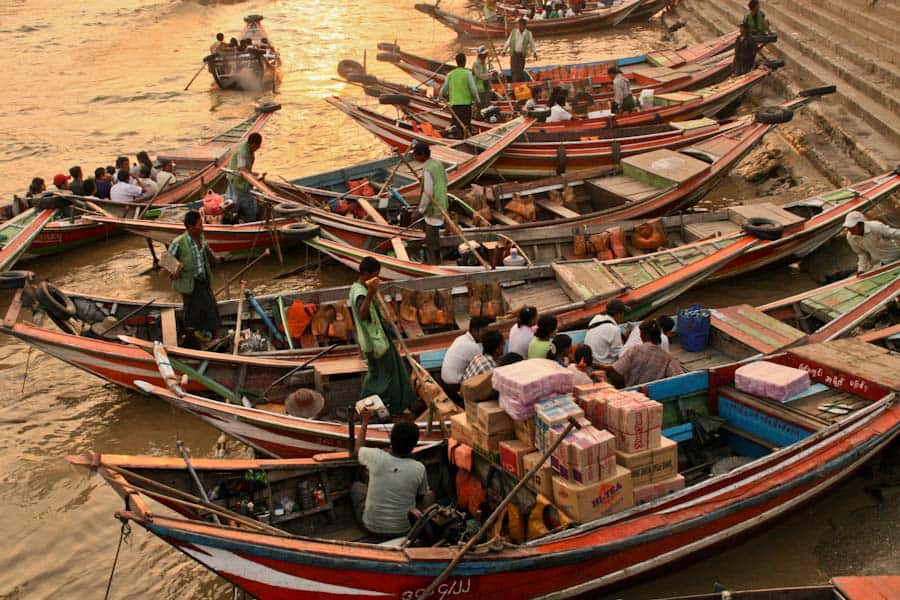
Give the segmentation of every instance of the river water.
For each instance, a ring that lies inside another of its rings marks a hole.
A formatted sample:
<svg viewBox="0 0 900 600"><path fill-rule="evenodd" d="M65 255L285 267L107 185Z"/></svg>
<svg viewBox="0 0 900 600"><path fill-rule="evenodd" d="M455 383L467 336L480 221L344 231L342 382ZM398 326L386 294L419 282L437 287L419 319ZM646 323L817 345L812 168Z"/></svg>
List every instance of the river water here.
<svg viewBox="0 0 900 600"><path fill-rule="evenodd" d="M215 5L187 1L99 1L6 0L0 3L0 72L7 83L0 87L0 198L25 189L34 175L47 179L79 163L87 174L121 154L177 148L214 135L247 116L262 95L218 91L205 71L184 91L218 30L230 37L240 31L242 15L259 12L285 63L285 77L275 98L284 108L267 124L257 166L287 178L387 154L382 145L322 102L330 94L363 95L333 80L338 59L362 60L367 49L370 72L401 79L394 67L374 61L376 42L397 40L404 49L446 59L462 48L471 56L475 44L461 45L453 34L412 8L409 0L342 2L331 0L291 0ZM0 535L5 541L0 557L0 598L102 598L119 536L119 525L111 515L121 506L117 496L96 476L70 467L62 457L86 452L172 454L176 439L183 439L197 457L211 454L217 432L156 402L122 392L6 337L0 341ZM864 482L857 476L816 504L788 518L769 531L685 569L645 580L639 587L621 591L616 597L635 598L708 591L715 579L739 587L821 582L836 574L898 572L898 509L863 492ZM34 261L28 267L62 286L148 300L174 297L165 279L141 273L150 264L144 244L122 236L69 255ZM111 598L230 598L230 586L145 532L136 530L120 553ZM561 40L538 40L542 62L554 63L593 57L636 54L661 44L659 25L641 25L613 35L575 36ZM765 271L750 280L700 289L687 298L715 306L737 302L762 303L814 285L798 270L782 267ZM276 275L304 263L303 253L287 257L284 267L273 259L254 269L247 279L255 293L346 283L351 276L336 267L273 280ZM224 278L241 267L232 263L219 272ZM460 0L442 5L461 8Z"/></svg>

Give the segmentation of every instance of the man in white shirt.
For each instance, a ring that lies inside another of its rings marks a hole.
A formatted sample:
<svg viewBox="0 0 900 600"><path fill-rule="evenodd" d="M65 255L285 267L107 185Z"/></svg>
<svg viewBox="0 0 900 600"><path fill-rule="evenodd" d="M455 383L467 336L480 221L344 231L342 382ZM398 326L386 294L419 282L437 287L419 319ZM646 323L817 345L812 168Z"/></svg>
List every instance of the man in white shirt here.
<svg viewBox="0 0 900 600"><path fill-rule="evenodd" d="M847 230L846 239L851 249L857 254L858 260L857 272L861 274L874 268L900 259L900 230L888 226L878 221L868 221L860 211L852 211L846 216L844 226Z"/></svg>
<svg viewBox="0 0 900 600"><path fill-rule="evenodd" d="M528 80L525 75L525 58L529 51L533 54L533 58L537 60L537 49L531 32L526 29L526 25L527 19L523 17L518 20L518 26L510 34L503 48L503 53L509 53L510 57L510 65L512 82L523 82Z"/></svg>
<svg viewBox="0 0 900 600"><path fill-rule="evenodd" d="M470 321L468 331L455 339L445 354L441 369L441 378L451 396L457 395L466 368L475 357L482 353L482 348L480 343L482 335L485 331L490 321L483 317L473 317Z"/></svg>
<svg viewBox="0 0 900 600"><path fill-rule="evenodd" d="M110 200L114 202L131 202L140 199L144 196L145 191L138 180L137 184L132 183L128 183L130 175L127 169L120 169L117 174L117 180L110 190Z"/></svg>
<svg viewBox="0 0 900 600"><path fill-rule="evenodd" d="M628 308L621 300L615 299L607 304L605 314L595 316L589 323L584 343L591 348L594 361L604 363L611 363L618 359L622 352L623 344L619 323L623 320Z"/></svg>
<svg viewBox="0 0 900 600"><path fill-rule="evenodd" d="M613 79L613 98L611 110L614 114L631 111L635 108L636 104L628 81L617 66L613 66L608 69L608 73Z"/></svg>
<svg viewBox="0 0 900 600"><path fill-rule="evenodd" d="M176 183L176 176L174 172L176 164L169 159L162 158L164 159L159 159L159 170L156 178L156 182L160 190L166 190L172 188Z"/></svg>
<svg viewBox="0 0 900 600"><path fill-rule="evenodd" d="M542 7L540 7L540 6L536 8L535 13L533 20L537 21L538 20L542 20L546 19L546 16Z"/></svg>
<svg viewBox="0 0 900 600"><path fill-rule="evenodd" d="M662 316L657 319L661 333L661 341L660 346L664 351L669 352L670 346L668 334L674 330L675 320L668 316ZM639 327L639 323L633 323L631 331L623 347L622 352L633 346L637 346L643 343L640 333Z"/></svg>
<svg viewBox="0 0 900 600"><path fill-rule="evenodd" d="M557 91L551 104L550 114L546 122L558 122L567 121L572 119L572 114L564 108L565 100L565 94L563 90L557 90Z"/></svg>

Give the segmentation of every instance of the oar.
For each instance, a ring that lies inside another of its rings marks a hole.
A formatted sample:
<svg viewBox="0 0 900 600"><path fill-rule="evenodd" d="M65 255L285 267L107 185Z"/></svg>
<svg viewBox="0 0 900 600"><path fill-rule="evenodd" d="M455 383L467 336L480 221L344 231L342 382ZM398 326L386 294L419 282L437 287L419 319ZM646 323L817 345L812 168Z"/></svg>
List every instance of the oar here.
<svg viewBox="0 0 900 600"><path fill-rule="evenodd" d="M203 70L207 67L206 63L204 63L198 70L195 74L191 79L184 89L184 91L187 91L190 86Z"/></svg>
<svg viewBox="0 0 900 600"><path fill-rule="evenodd" d="M156 191L153 195L149 202L148 202L137 216L137 218L143 218L143 216L151 207L154 202L158 196L162 191L168 184L170 180L167 180L163 185L158 187Z"/></svg>
<svg viewBox="0 0 900 600"><path fill-rule="evenodd" d="M233 341L233 355L238 355L240 333L244 299L245 281L241 280L241 286L236 317L236 322Z"/></svg>
<svg viewBox="0 0 900 600"><path fill-rule="evenodd" d="M192 480L199 492L202 498L205 503L210 503L209 497L192 464L188 453L184 445L183 441L179 439L176 442L177 447L185 463L187 469ZM216 524L221 525L221 521L216 513L212 513L212 517Z"/></svg>
<svg viewBox="0 0 900 600"><path fill-rule="evenodd" d="M475 247L471 245L469 241L465 236L462 231L452 219L444 208L438 204L435 204L441 212L442 215L449 228L454 232L473 253L481 265L487 270L492 270L493 268L479 253ZM448 194L448 197L456 198Z"/></svg>
<svg viewBox="0 0 900 600"><path fill-rule="evenodd" d="M242 276L257 263L265 257L270 255L270 251L267 247L261 254L241 269L234 275L226 281L224 285L214 292L214 296L218 296L227 289L228 289L229 285Z"/></svg>
<svg viewBox="0 0 900 600"><path fill-rule="evenodd" d="M154 298L140 306L127 314L115 322L112 326L107 328L107 332L114 329L128 319L137 314L141 311L145 309L158 300Z"/></svg>
<svg viewBox="0 0 900 600"><path fill-rule="evenodd" d="M457 565L470 550L495 523L520 489L528 483L533 475L538 471L572 430L580 427L576 420L570 416L568 425L564 431L549 448L542 455L538 462L522 477L479 529L468 541L450 563L429 585L418 597L427 599L437 588L452 572Z"/></svg>
<svg viewBox="0 0 900 600"><path fill-rule="evenodd" d="M404 164L402 160L398 160L394 166L388 177L387 177L377 195L378 198L387 190L398 170L401 165ZM394 147L394 152L402 155L409 151L412 146L413 142L412 140L410 143L402 152Z"/></svg>
<svg viewBox="0 0 900 600"><path fill-rule="evenodd" d="M284 375L275 380L265 389L261 395L264 398L269 391L276 385L289 377L298 371L306 367L314 361L332 351L341 344L336 343L321 351Z"/></svg>

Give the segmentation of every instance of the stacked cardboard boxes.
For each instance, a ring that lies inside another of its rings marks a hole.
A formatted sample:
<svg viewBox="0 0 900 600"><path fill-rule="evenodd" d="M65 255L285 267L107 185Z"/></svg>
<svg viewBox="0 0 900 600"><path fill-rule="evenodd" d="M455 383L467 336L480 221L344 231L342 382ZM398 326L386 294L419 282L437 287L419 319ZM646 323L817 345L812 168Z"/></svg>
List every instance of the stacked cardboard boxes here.
<svg viewBox="0 0 900 600"><path fill-rule="evenodd" d="M638 452L658 447L660 443L663 407L660 403L647 399L644 395L637 392L619 392L616 396L608 400L605 406L605 428L615 435L618 450L631 453Z"/></svg>

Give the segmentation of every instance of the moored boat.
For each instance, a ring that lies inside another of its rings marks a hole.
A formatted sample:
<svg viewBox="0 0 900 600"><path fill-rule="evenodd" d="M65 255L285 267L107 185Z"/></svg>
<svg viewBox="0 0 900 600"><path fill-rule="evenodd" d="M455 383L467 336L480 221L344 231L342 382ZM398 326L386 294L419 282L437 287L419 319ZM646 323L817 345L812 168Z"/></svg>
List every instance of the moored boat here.
<svg viewBox="0 0 900 600"><path fill-rule="evenodd" d="M825 493L895 439L900 431L900 407L896 405L900 356L854 339L797 348L768 359L778 364L806 370L818 392L785 404L738 390L734 382L737 364L680 376L646 387L647 394L664 405L663 433L679 428L700 439L701 420L684 418L681 403L689 395L701 398L690 405L695 417L712 416L729 435L714 436L699 458L684 458L687 486L682 490L584 523L558 519L555 529L539 517L521 540L461 557L444 584L457 595L474 598L560 598L607 589L744 536ZM341 454L287 461L193 460L190 474L183 458L94 455L69 458L73 464L96 469L127 504L116 516L136 523L257 598L317 598L326 593L364 597L415 597L458 557L458 547L424 542L417 527L393 544L370 544L352 518L348 497L357 464ZM301 519L302 511L281 511L276 519L272 498L291 500L292 509L305 500L298 495L302 480L315 478L326 491L326 509L346 517L337 533L327 519ZM515 480L475 451L470 472L480 481L509 485ZM526 522L536 508L540 516L556 507L527 493L515 502ZM737 467L714 472L705 461L710 452L740 457ZM436 483L443 474L436 448L417 451ZM267 505L267 524L231 509L255 502ZM178 513L174 518L150 510L147 499L156 500ZM848 406L842 415L821 413L820 404ZM197 500L196 486L215 491L210 503ZM257 487L245 484L250 470L265 473ZM454 499L453 489L447 489L445 502ZM211 512L228 524L214 523Z"/></svg>
<svg viewBox="0 0 900 600"><path fill-rule="evenodd" d="M217 85L223 89L260 90L276 86L282 77L281 60L280 55L271 42L261 22L264 18L260 15L249 15L244 17L245 26L241 32L238 47L226 46L207 56L203 60Z"/></svg>

